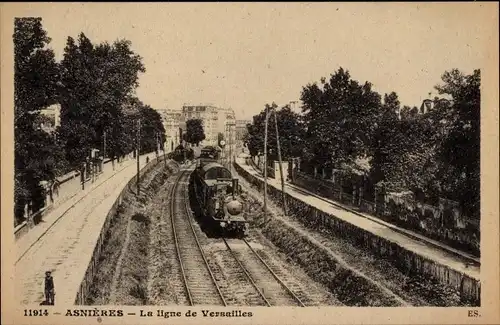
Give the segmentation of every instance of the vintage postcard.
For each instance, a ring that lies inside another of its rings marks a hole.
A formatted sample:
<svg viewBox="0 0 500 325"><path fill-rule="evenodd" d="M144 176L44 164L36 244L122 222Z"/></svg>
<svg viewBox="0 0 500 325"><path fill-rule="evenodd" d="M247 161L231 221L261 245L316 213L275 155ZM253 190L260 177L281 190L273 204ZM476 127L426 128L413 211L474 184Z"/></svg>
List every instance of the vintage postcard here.
<svg viewBox="0 0 500 325"><path fill-rule="evenodd" d="M2 324L500 324L499 283L498 3L335 3L5 3L1 3L1 116Z"/></svg>

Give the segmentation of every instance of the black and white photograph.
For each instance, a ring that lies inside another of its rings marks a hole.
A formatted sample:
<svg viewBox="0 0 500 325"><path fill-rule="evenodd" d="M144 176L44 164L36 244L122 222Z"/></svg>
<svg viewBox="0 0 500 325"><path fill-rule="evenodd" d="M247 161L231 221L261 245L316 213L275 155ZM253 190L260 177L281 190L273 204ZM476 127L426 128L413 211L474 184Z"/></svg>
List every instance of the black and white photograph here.
<svg viewBox="0 0 500 325"><path fill-rule="evenodd" d="M2 284L13 287L1 297L10 303L10 324L92 324L207 323L227 324L274 323L444 323L498 324L498 299L498 3L388 3L213 3L60 3L2 4L2 272Z"/></svg>

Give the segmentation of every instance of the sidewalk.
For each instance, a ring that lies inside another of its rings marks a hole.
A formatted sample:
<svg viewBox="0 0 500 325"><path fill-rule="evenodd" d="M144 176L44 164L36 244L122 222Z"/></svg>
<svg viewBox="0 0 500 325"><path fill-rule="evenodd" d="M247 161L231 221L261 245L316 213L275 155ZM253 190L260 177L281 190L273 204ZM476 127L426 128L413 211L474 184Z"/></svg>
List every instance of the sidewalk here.
<svg viewBox="0 0 500 325"><path fill-rule="evenodd" d="M412 252L467 275L474 279L480 280L480 266L470 265L470 258L465 254L461 255L449 248L436 242L433 243L424 241L400 230L396 227L387 223L379 222L375 217L352 212L333 201L320 197L313 193L286 182L285 187L286 193L308 204L371 233L379 237L385 238ZM237 158L236 163L250 174L262 180L261 173L257 171L251 166L247 165L243 158ZM281 183L280 179L276 179L268 178L268 186L272 186L281 191Z"/></svg>
<svg viewBox="0 0 500 325"><path fill-rule="evenodd" d="M51 270L54 280L56 295L56 304L68 304L73 305L81 282L84 276L93 252L95 244L99 236L103 224L110 209L126 184L136 173L135 159L123 163L122 167L116 165L116 172L112 174L102 174L96 182L74 197L63 203L45 216L43 221L16 242L16 293L21 304L38 304L44 300L43 293L44 271ZM145 156L141 156L140 163L140 168L144 167L146 160Z"/></svg>

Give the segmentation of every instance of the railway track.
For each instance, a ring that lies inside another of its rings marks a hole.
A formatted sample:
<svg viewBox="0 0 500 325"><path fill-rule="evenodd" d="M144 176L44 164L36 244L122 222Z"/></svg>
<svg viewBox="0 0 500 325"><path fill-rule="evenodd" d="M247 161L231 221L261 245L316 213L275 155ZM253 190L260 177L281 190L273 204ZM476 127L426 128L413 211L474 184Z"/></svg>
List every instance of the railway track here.
<svg viewBox="0 0 500 325"><path fill-rule="evenodd" d="M183 282L189 305L227 305L208 263L193 226L191 212L187 198L187 186L183 185L179 186L187 171L183 170L172 188L170 195L171 199L170 206L170 212L173 236L178 261L180 266Z"/></svg>
<svg viewBox="0 0 500 325"><path fill-rule="evenodd" d="M236 240L240 247L235 249L236 244L223 238L224 243L231 254L248 280L259 294L261 298L267 306L297 306L306 307L302 300L297 296L283 280L249 243L246 239Z"/></svg>

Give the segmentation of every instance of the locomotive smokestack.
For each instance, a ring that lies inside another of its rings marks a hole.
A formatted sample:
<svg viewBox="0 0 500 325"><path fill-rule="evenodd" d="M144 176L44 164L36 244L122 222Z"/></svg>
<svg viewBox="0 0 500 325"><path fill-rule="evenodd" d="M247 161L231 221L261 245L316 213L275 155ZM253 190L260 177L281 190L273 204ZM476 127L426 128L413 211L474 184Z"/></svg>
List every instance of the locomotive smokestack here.
<svg viewBox="0 0 500 325"><path fill-rule="evenodd" d="M237 178L233 178L232 180L233 196L234 199L234 196L238 194L237 192L238 190L238 180Z"/></svg>

